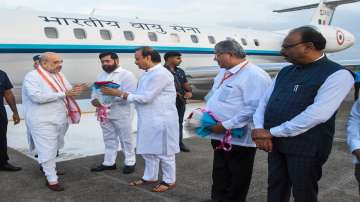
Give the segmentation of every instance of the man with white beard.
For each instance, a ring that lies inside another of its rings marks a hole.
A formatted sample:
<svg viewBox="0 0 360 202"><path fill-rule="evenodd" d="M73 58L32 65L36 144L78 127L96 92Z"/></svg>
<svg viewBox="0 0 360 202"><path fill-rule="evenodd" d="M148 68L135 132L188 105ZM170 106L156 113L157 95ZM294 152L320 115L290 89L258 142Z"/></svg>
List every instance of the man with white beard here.
<svg viewBox="0 0 360 202"><path fill-rule="evenodd" d="M161 165L163 174L162 181L152 189L153 192L163 192L175 187L176 175L175 154L180 151L179 144L179 127L177 110L175 105L176 99L176 93L173 75L165 68L160 64L161 60L160 54L151 47L142 47L137 50L135 54L135 64L141 69L146 71L139 80L137 89L134 93L117 90L119 89L102 88L102 92L107 95L118 96L127 101L135 104L137 110L138 124L138 128L136 152L142 155L145 161L145 169L143 177L141 179L131 182L129 186L138 186L158 182L158 178L159 166Z"/></svg>
<svg viewBox="0 0 360 202"><path fill-rule="evenodd" d="M25 76L23 84L23 105L25 109L25 117L26 125L29 126L30 133L34 144L31 148L35 146L38 153L38 161L42 168L47 180L46 186L53 191L63 191L64 189L59 183L56 171L56 163L55 159L57 154L58 149L63 147L64 143L64 136L68 128L70 118L74 111L69 105L73 97L79 95L86 88L85 84L77 85L73 88L61 72L62 65L63 61L59 55L51 52L47 52L42 55L40 61L40 65L34 70L30 72ZM80 114L80 109L76 111Z"/></svg>

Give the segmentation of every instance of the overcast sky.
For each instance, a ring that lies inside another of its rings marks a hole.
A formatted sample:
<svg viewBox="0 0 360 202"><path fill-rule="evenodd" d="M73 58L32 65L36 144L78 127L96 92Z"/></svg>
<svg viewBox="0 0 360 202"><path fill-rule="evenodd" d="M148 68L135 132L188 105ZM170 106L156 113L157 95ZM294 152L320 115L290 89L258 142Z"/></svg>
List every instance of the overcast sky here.
<svg viewBox="0 0 360 202"><path fill-rule="evenodd" d="M0 7L5 8L14 9L20 7L45 11L64 12L64 11L73 13L90 14L94 8L96 15L109 15L130 18L136 17L146 19L180 22L211 25L220 25L267 30L285 29L303 25L309 23L313 13L314 9L281 14L273 13L272 10L304 5L320 2L316 0L298 0L294 1L276 0L100 0L60 0L56 1L42 0L0 0ZM341 27L353 33L360 42L360 28L355 21L360 19L360 2L357 3L343 5L337 8L333 21L333 25ZM358 42L355 46L338 55L339 57L354 58L360 58L360 46Z"/></svg>

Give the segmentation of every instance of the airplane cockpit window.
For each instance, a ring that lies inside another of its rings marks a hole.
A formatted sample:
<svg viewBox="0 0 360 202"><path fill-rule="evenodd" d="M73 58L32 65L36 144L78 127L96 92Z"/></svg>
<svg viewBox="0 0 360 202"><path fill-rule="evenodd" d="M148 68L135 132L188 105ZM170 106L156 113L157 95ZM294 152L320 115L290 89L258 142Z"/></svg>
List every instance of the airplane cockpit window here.
<svg viewBox="0 0 360 202"><path fill-rule="evenodd" d="M193 43L199 43L199 40L197 36L195 35L190 35L191 39Z"/></svg>
<svg viewBox="0 0 360 202"><path fill-rule="evenodd" d="M154 42L158 41L158 38L155 32L148 32L148 36L150 41L154 41Z"/></svg>
<svg viewBox="0 0 360 202"><path fill-rule="evenodd" d="M125 31L123 32L124 34L125 39L129 41L133 41L135 38L135 37L132 31Z"/></svg>
<svg viewBox="0 0 360 202"><path fill-rule="evenodd" d="M100 35L103 40L111 40L112 36L111 37L111 32L108 30L103 29L101 30L100 31Z"/></svg>
<svg viewBox="0 0 360 202"><path fill-rule="evenodd" d="M247 46L247 42L246 39L242 38L241 37L241 42L243 46Z"/></svg>
<svg viewBox="0 0 360 202"><path fill-rule="evenodd" d="M179 43L180 42L180 38L178 34L174 33L171 33L170 36L171 41L175 43Z"/></svg>
<svg viewBox="0 0 360 202"><path fill-rule="evenodd" d="M208 36L209 43L211 44L215 44L216 42L215 38L213 37L215 36Z"/></svg>
<svg viewBox="0 0 360 202"><path fill-rule="evenodd" d="M44 30L44 32L47 38L50 38L55 39L59 37L58 34L58 32L56 28L52 27L45 27Z"/></svg>
<svg viewBox="0 0 360 202"><path fill-rule="evenodd" d="M259 40L258 39L254 39L254 42L255 46L260 46Z"/></svg>
<svg viewBox="0 0 360 202"><path fill-rule="evenodd" d="M75 38L78 39L86 39L86 33L84 29L78 28L76 28L73 30Z"/></svg>

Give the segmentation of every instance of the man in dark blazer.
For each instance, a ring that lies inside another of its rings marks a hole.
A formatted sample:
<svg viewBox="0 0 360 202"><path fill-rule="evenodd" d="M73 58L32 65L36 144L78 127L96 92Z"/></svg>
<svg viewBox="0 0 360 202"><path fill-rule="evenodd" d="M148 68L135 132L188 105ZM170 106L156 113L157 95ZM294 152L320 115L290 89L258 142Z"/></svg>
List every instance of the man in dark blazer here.
<svg viewBox="0 0 360 202"><path fill-rule="evenodd" d="M331 150L335 128L335 116L338 108L354 84L354 79L350 72L327 58L323 53L326 43L326 39L312 27L301 27L290 31L283 42L281 53L292 65L283 68L278 74L272 85L261 100L254 116L254 124L255 128L252 132L252 136L259 148L268 152L268 202L288 202L292 192L295 202L317 202L318 182L322 175L322 166L326 161Z"/></svg>

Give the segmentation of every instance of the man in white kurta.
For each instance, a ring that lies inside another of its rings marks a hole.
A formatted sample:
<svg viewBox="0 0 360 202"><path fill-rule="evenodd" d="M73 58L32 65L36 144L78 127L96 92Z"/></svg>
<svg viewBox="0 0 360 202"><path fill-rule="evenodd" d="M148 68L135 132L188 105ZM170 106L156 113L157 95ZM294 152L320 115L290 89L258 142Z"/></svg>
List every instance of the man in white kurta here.
<svg viewBox="0 0 360 202"><path fill-rule="evenodd" d="M253 166L256 149L256 144L252 141L251 130L253 126L252 117L258 105L260 98L271 83L271 78L266 72L246 59L246 55L239 43L234 40L224 40L215 45L215 59L221 68L218 74L214 79L214 83L208 98L206 106L206 110L212 113L219 122L212 128L211 141L214 151L213 170L212 175L213 181L211 195L212 199L218 201L245 201L251 180ZM240 129L244 129L242 137L232 137L231 143L231 150L222 147L222 141L226 130Z"/></svg>
<svg viewBox="0 0 360 202"><path fill-rule="evenodd" d="M103 104L110 108L106 116L107 116L105 120L100 120L100 124L103 132L103 136L105 147L104 162L99 166L91 169L91 171L96 172L116 169L116 159L119 146L119 142L120 142L123 153L125 157L124 162L125 165L123 169L123 174L129 174L135 171L135 166L136 160L134 140L131 135L132 116L130 103L118 97L113 98L112 103L101 103L101 94L97 90L93 89L92 96L92 103L95 107L99 107ZM104 71L97 77L97 81L110 81L120 85L119 90L130 92L134 92L136 88L136 78L131 72L119 66L119 59L117 54L109 52L107 53L103 53L98 56L101 61L102 67Z"/></svg>
<svg viewBox="0 0 360 202"><path fill-rule="evenodd" d="M62 74L62 81L55 75L59 75L63 62L59 55L55 53L44 53L41 57L41 64L38 68L28 73L25 77L23 83L23 99L25 111L25 120L29 130L33 142L38 153L38 162L42 167L47 179L47 184L48 188L54 191L60 191L64 190L58 181L58 177L56 173L56 164L55 160L58 149L64 147L64 136L69 126L67 109L65 103L66 96L72 97L81 93L84 89L83 87L77 86L73 88ZM57 89L57 91L54 90L53 86ZM49 82L53 83L52 87ZM31 150L35 147L31 146Z"/></svg>
<svg viewBox="0 0 360 202"><path fill-rule="evenodd" d="M175 104L176 98L176 94L173 75L160 64L161 58L158 52L149 47L143 47L136 51L135 56L135 63L142 69L146 71L139 80L137 89L134 93L115 90L106 88L102 89L102 93L106 94L119 96L128 101L135 104L137 110L138 120L137 146L136 153L142 155L145 161L145 169L143 177L139 180L130 183L131 186L135 186L158 182L159 163L161 165L163 175L162 182L153 189L154 192L161 192L169 190L175 186L176 176L175 154L179 152L179 130L177 110Z"/></svg>

